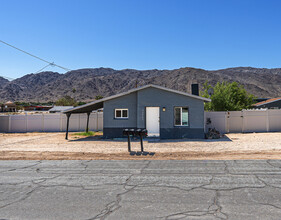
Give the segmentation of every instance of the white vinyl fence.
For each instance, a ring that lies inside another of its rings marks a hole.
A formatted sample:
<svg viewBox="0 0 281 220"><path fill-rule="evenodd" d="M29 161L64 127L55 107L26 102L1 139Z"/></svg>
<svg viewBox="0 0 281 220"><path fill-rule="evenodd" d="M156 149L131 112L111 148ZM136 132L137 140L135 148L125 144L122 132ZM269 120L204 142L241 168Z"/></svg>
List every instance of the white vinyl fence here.
<svg viewBox="0 0 281 220"><path fill-rule="evenodd" d="M281 131L281 110L269 110L248 110L240 111L218 112L205 112L205 131L208 131L208 128L214 128L218 130L222 133L232 133L255 132L270 132ZM64 132L66 129L66 114L33 114L31 115L25 114L23 115L0 115L0 132ZM86 131L87 114L71 114L70 120L69 131ZM103 112L94 112L90 114L89 130L96 131L103 129Z"/></svg>
<svg viewBox="0 0 281 220"><path fill-rule="evenodd" d="M246 110L240 111L218 112L205 112L205 128L206 132L209 128L214 128L218 130L222 133L232 133L255 132L276 132L281 131L281 109L263 109L259 110Z"/></svg>
<svg viewBox="0 0 281 220"><path fill-rule="evenodd" d="M0 115L0 132L62 132L66 130L66 124L67 118L65 114L26 114L22 115ZM69 131L85 131L86 127L87 119L87 114L72 114L70 118ZM103 130L103 112L94 112L90 114L89 125L89 130L94 131Z"/></svg>

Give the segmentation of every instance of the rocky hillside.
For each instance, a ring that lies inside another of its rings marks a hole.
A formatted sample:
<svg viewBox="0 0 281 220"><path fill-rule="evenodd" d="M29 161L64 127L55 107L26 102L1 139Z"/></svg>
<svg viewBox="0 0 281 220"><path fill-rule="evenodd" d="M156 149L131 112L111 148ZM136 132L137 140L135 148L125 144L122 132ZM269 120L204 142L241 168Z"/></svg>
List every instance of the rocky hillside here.
<svg viewBox="0 0 281 220"><path fill-rule="evenodd" d="M135 87L137 81L138 86L149 84L155 84L186 92L190 92L191 83L199 83L201 89L203 83L207 80L213 85L219 81L236 81L242 84L251 93L260 98L281 97L281 69L272 69L241 67L213 71L209 71L201 69L189 68L183 68L172 70L150 70L142 71L130 69L120 70L116 70L108 68L84 69L74 70L65 74L61 74L53 72L43 72L36 74L29 74L10 82L5 79L0 77L0 102L9 101L23 101L27 102L31 101L38 102L56 101L57 99L66 95L72 96L79 101L92 101L96 95L107 96L122 92Z"/></svg>
<svg viewBox="0 0 281 220"><path fill-rule="evenodd" d="M4 87L8 82L9 84L9 80L6 79L2 77L0 77L0 89Z"/></svg>

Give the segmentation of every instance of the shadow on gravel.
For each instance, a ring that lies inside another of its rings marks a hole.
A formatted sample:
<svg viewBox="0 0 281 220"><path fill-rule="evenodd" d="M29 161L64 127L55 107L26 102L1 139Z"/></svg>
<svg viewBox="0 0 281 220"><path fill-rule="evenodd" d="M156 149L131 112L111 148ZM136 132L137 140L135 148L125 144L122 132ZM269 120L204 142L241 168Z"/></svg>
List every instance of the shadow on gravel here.
<svg viewBox="0 0 281 220"><path fill-rule="evenodd" d="M227 142L232 141L231 139L226 136L223 137L219 139L168 139L150 138L144 138L143 140L148 142L149 143L167 143L186 142ZM70 140L68 141L73 142L79 142L88 141L97 141L116 142L127 142L127 138L122 138L106 139L101 136L90 136L88 137L80 137L76 139ZM131 142L139 142L139 138L133 137L135 138L131 138Z"/></svg>
<svg viewBox="0 0 281 220"><path fill-rule="evenodd" d="M138 151L132 151L128 153L131 155L129 156L142 156L140 155L147 156L154 156L155 154L155 152L151 152L143 151L144 152Z"/></svg>
<svg viewBox="0 0 281 220"><path fill-rule="evenodd" d="M90 136L86 137L73 137L76 138L68 141L70 142L76 142L91 141L101 141L106 140L101 136Z"/></svg>
<svg viewBox="0 0 281 220"><path fill-rule="evenodd" d="M223 138L215 139L169 139L165 140L167 139L161 139L155 140L143 139L149 142L150 143L156 142L161 143L168 143L185 142L232 142L232 140L226 136L221 137Z"/></svg>

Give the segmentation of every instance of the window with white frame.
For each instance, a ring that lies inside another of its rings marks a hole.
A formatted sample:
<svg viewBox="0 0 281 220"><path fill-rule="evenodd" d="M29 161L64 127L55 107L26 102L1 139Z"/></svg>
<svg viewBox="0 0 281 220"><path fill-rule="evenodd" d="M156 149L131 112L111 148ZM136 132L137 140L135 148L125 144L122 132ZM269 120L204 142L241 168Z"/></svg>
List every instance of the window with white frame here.
<svg viewBox="0 0 281 220"><path fill-rule="evenodd" d="M189 117L188 112L188 107L175 107L174 110L174 122L175 126L188 126L188 121Z"/></svg>
<svg viewBox="0 0 281 220"><path fill-rule="evenodd" d="M115 118L128 118L128 109L115 109Z"/></svg>

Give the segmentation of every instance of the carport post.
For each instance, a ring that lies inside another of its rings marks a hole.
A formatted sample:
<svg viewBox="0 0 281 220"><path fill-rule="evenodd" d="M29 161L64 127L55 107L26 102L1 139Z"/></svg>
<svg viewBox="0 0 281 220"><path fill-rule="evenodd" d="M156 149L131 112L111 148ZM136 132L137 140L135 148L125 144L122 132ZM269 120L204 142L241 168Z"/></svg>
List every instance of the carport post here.
<svg viewBox="0 0 281 220"><path fill-rule="evenodd" d="M130 138L130 134L128 132L128 152L131 152L131 145Z"/></svg>
<svg viewBox="0 0 281 220"><path fill-rule="evenodd" d="M143 138L141 133L140 137L141 147L141 152L145 151L143 149Z"/></svg>
<svg viewBox="0 0 281 220"><path fill-rule="evenodd" d="M66 131L66 135L65 139L68 140L68 135L69 125L69 121L71 114L72 113L68 113L66 114L67 118L67 124Z"/></svg>
<svg viewBox="0 0 281 220"><path fill-rule="evenodd" d="M87 114L87 120L86 133L90 132L89 131L89 118L91 113L89 111Z"/></svg>

